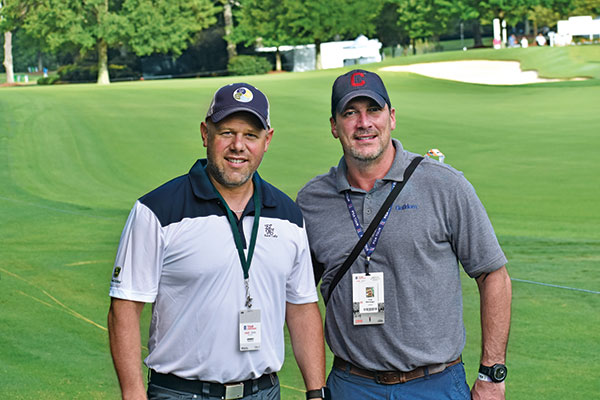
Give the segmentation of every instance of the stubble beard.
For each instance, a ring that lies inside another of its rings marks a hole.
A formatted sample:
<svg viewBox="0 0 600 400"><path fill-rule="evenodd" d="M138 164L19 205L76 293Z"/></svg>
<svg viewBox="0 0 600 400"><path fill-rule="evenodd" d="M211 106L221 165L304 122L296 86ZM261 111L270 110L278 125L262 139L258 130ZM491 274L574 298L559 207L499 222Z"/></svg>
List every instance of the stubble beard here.
<svg viewBox="0 0 600 400"><path fill-rule="evenodd" d="M253 175L253 171L248 171L243 174L237 174L236 178L231 177L224 168L221 168L210 160L212 159L211 155L207 154L208 161L206 167L207 173L221 185L225 187L232 188L243 186Z"/></svg>
<svg viewBox="0 0 600 400"><path fill-rule="evenodd" d="M350 146L347 152L354 160L366 164L370 164L378 160L382 156L386 149L387 145L380 142L378 144L379 147L375 151L368 153L361 152L359 148L352 146Z"/></svg>

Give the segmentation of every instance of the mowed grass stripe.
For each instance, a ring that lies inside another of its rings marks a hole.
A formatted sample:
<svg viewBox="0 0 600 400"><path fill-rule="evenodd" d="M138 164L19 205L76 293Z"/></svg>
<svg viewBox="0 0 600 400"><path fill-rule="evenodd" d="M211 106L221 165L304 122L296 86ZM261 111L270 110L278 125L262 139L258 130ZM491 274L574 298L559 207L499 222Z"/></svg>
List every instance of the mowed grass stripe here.
<svg viewBox="0 0 600 400"><path fill-rule="evenodd" d="M0 270L0 349L0 392L12 398L117 398L118 390L104 332L62 311L47 306L42 290L84 317L103 325L108 307L108 285L116 247L129 209L137 197L189 169L195 159L204 155L198 130L215 88L235 80L250 82L270 95L275 136L259 173L293 197L306 180L336 164L341 154L339 143L330 136L329 119L330 86L340 70L295 74L281 74L253 77L121 83L103 89L93 85L0 89L0 267L37 285L33 288ZM599 291L598 255L600 249L597 177L600 160L590 152L599 146L597 106L599 87L597 80L512 87L494 87L436 80L411 74L382 72L398 115L395 134L409 150L422 153L435 146L447 155L447 162L464 172L485 204L509 261L509 271L514 278ZM596 333L600 327L598 296L515 282L512 333L509 354L508 398L527 399L535 392L537 398L591 398L598 392L598 375L593 357L600 350ZM557 73L598 76L597 47L509 52L460 52L388 60L383 64L480 57L523 57L543 71L551 58L566 63L564 71L552 64ZM467 346L463 354L470 384L475 378L479 354L478 293L473 280L463 277ZM283 399L303 399L303 383L287 341L285 366L281 374ZM144 315L143 342L147 342L148 306ZM566 377L564 370L579 372ZM99 263L80 264L94 259Z"/></svg>
<svg viewBox="0 0 600 400"><path fill-rule="evenodd" d="M517 282L533 284L550 287L561 289L576 291L577 291L594 294L600 294L600 292L598 291L589 290L585 289L568 287L566 286L556 285L540 282L533 281L514 278L511 278L512 281Z"/></svg>

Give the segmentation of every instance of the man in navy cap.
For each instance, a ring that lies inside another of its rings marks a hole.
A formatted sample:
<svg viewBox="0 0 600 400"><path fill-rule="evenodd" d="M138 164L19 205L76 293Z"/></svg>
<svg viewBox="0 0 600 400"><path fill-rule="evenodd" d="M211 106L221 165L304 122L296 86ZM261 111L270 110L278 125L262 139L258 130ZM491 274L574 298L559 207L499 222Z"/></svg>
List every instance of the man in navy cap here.
<svg viewBox="0 0 600 400"><path fill-rule="evenodd" d="M310 398L324 398L325 368L323 334L307 239L301 212L290 198L261 178L256 171L272 138L268 99L261 91L245 82L224 86L216 91L201 129L203 143L207 150L207 159L198 160L187 174L174 179L137 200L123 230L112 275L108 321L111 352L124 399L173 399L178 398L227 399L280 399L278 374L284 360L284 321L288 325L292 345ZM142 376L140 340L140 316L145 303L152 303L152 316L146 363L149 369L149 381L146 393Z"/></svg>
<svg viewBox="0 0 600 400"><path fill-rule="evenodd" d="M505 359L510 322L511 286L505 266L506 261L486 213L473 188L460 172L438 161L406 151L391 135L396 126L396 114L382 80L377 74L363 70L353 70L337 78L333 86L330 123L332 135L342 144L343 155L337 167L311 180L298 192L297 201L305 218L317 280L322 276L321 290L327 305L325 335L335 358L327 383L333 399L431 399L504 399L506 370ZM479 376L470 394L461 357L466 338L463 321L459 262L468 275L477 281L481 297L482 351ZM357 244L364 235L366 242Z"/></svg>

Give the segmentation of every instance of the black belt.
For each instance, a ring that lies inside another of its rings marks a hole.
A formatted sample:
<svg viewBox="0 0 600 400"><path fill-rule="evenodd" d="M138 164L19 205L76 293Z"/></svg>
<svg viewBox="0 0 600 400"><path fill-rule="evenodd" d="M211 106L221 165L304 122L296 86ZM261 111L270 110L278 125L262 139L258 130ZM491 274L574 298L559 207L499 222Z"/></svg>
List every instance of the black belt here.
<svg viewBox="0 0 600 400"><path fill-rule="evenodd" d="M262 390L272 387L278 382L276 373L265 374L256 379L251 379L240 382L224 384L218 383L184 379L172 374L162 374L152 370L150 372L150 383L170 389L185 392L197 394L207 394L212 397L218 397L222 399L234 399L248 396Z"/></svg>

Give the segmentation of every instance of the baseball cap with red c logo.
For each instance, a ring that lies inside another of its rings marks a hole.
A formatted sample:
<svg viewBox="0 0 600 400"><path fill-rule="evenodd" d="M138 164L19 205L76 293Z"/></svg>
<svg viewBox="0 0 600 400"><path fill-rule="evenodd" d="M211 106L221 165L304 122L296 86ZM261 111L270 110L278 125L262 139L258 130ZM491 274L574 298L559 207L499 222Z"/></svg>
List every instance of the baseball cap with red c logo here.
<svg viewBox="0 0 600 400"><path fill-rule="evenodd" d="M336 112L342 112L349 101L357 97L368 97L374 100L383 108L386 103L391 110L391 103L386 89L380 77L375 73L364 70L356 69L349 72L338 77L333 84L332 93L332 98L331 107L332 117L335 117Z"/></svg>

